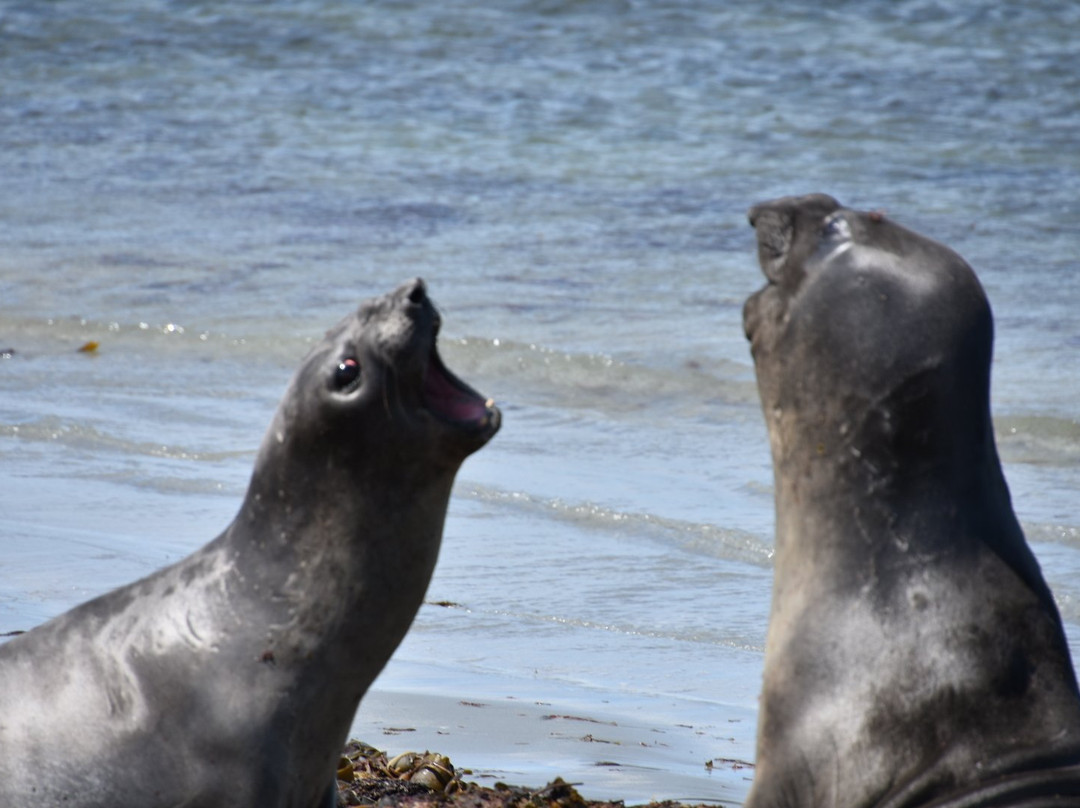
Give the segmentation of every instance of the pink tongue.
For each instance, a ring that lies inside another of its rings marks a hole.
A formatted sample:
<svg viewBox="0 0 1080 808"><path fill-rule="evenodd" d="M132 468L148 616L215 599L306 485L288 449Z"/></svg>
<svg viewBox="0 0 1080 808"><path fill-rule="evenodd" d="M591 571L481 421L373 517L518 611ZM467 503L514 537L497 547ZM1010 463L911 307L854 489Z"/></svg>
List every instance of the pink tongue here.
<svg viewBox="0 0 1080 808"><path fill-rule="evenodd" d="M425 380L425 397L429 406L445 418L457 421L478 421L486 415L486 408L483 401L456 388L449 379L431 362Z"/></svg>

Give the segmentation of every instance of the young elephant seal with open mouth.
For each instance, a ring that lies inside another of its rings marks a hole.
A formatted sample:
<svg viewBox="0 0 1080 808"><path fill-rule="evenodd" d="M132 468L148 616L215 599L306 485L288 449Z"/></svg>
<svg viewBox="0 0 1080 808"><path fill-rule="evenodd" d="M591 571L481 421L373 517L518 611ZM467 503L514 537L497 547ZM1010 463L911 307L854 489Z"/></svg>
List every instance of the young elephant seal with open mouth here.
<svg viewBox="0 0 1080 808"><path fill-rule="evenodd" d="M989 401L992 319L988 302L971 268L956 253L877 214L848 210L826 195L764 202L749 212L767 285L748 300L743 314L769 434L775 475L776 535L775 575L758 734L757 768L748 808L1050 806L1080 806L1080 699L1058 611L1015 518L995 446Z"/></svg>
<svg viewBox="0 0 1080 808"><path fill-rule="evenodd" d="M422 601L436 561L453 478L463 460L486 443L500 427L500 412L446 370L434 347L441 318L417 279L380 298L370 300L336 326L308 355L290 385L259 451L248 492L236 519L219 537L189 557L148 577L90 601L0 647L0 806L13 808L65 805L106 808L323 806L335 804L335 766L359 701L407 631Z"/></svg>

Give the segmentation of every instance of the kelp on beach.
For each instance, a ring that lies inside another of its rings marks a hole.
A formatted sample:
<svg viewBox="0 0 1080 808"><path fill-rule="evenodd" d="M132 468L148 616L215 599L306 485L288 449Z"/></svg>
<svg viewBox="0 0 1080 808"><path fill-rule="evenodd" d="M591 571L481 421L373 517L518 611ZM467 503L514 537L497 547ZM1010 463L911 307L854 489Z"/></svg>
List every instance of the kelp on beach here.
<svg viewBox="0 0 1080 808"><path fill-rule="evenodd" d="M397 806L419 808L623 808L623 801L593 801L584 799L571 784L557 778L543 787L536 789L497 782L491 788L461 779L469 770L456 769L445 755L430 752L420 753L406 752L389 759L385 752L360 741L350 740L344 750L338 766L338 807L376 805L386 808ZM648 804L647 808L690 808L672 801Z"/></svg>

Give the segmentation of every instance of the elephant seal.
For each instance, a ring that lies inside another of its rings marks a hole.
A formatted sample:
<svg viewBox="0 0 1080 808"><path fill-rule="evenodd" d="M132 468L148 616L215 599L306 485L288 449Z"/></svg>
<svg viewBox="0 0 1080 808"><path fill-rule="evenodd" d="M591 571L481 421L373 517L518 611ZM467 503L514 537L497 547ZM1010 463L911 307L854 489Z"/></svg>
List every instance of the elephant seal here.
<svg viewBox="0 0 1080 808"><path fill-rule="evenodd" d="M993 316L974 271L956 253L877 214L850 210L823 194L760 203L749 212L767 285L748 299L743 311L775 468L775 574L759 718L756 773L747 808L822 806L879 808L1080 805L1080 698L1058 611L1014 515L994 442L989 400Z"/></svg>
<svg viewBox="0 0 1080 808"><path fill-rule="evenodd" d="M418 610L436 562L452 481L462 461L496 434L500 411L447 371L435 349L440 317L419 278L380 298L365 302L310 352L295 375L260 448L248 491L236 518L217 539L174 565L84 604L0 647L0 804L8 808L54 805L145 808L157 806L333 806L336 765L359 700L401 641Z"/></svg>

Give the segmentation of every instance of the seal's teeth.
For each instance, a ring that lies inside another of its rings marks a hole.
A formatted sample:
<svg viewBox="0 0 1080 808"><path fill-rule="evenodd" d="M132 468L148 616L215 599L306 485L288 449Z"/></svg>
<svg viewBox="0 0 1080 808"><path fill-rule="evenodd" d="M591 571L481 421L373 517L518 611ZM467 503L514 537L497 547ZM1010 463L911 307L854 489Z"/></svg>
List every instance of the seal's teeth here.
<svg viewBox="0 0 1080 808"><path fill-rule="evenodd" d="M493 398L488 398L484 403L485 412L478 422L478 427L487 427L491 422L496 411L495 408L495 402Z"/></svg>

